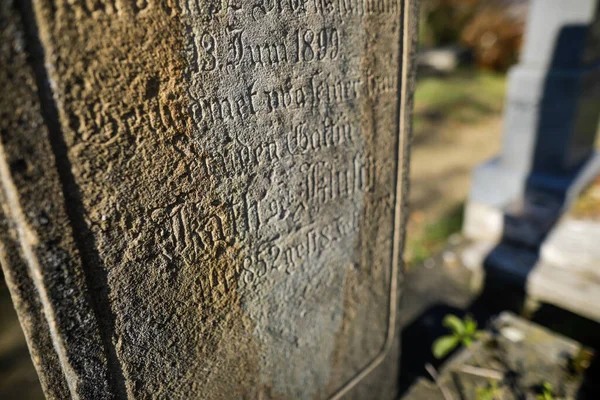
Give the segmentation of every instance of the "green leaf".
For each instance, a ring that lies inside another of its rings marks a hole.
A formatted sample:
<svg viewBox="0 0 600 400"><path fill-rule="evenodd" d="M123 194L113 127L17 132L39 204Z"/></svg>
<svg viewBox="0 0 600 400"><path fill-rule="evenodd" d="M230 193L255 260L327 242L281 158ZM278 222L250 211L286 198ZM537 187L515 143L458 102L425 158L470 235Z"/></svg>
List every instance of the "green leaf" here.
<svg viewBox="0 0 600 400"><path fill-rule="evenodd" d="M452 332L458 335L463 335L465 331L465 325L462 321L461 319L454 315L450 314L449 314L444 317L443 324L446 327L452 330Z"/></svg>
<svg viewBox="0 0 600 400"><path fill-rule="evenodd" d="M547 382L543 382L542 385L542 394L538 394L537 397L540 400L554 400L555 398L552 386Z"/></svg>
<svg viewBox="0 0 600 400"><path fill-rule="evenodd" d="M467 316L465 319L465 335L469 336L473 336L477 330L477 323L471 316Z"/></svg>
<svg viewBox="0 0 600 400"><path fill-rule="evenodd" d="M432 349L433 353L436 358L440 359L444 357L454 349L459 344L460 340L459 336L453 335L446 335L448 336L443 336L437 339L433 344Z"/></svg>
<svg viewBox="0 0 600 400"><path fill-rule="evenodd" d="M477 387L476 390L476 400L493 400L497 397L499 390L498 384L494 380L494 382L485 387Z"/></svg>

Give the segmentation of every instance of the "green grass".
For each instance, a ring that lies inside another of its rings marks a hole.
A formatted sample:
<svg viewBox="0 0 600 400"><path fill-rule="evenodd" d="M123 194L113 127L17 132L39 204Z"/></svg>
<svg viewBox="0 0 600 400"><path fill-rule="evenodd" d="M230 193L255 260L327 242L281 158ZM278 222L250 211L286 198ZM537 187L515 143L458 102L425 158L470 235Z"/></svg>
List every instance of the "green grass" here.
<svg viewBox="0 0 600 400"><path fill-rule="evenodd" d="M468 69L462 69L450 75L444 76L431 76L422 78L418 80L415 96L415 114L414 127L417 134L436 125L451 123L466 124L473 124L485 117L499 113L503 108L506 82L505 75L484 71Z"/></svg>
<svg viewBox="0 0 600 400"><path fill-rule="evenodd" d="M443 249L449 236L453 234L461 231L464 213L464 205L458 205L450 212L444 216L437 222L428 224L422 229L421 233L409 239L407 243L407 256L406 260L408 268L422 263L436 254Z"/></svg>
<svg viewBox="0 0 600 400"><path fill-rule="evenodd" d="M490 117L500 116L504 104L506 81L505 75L481 70L464 68L443 76L423 76L418 79L415 96L415 113L414 117L415 139L414 145L418 146L421 140L439 140L439 133L443 132L450 133L467 128ZM419 264L430 258L443 249L449 236L462 230L463 208L462 203L438 219L435 223L427 222L417 222L408 237L406 252L407 266L411 266ZM468 155L468 149L449 148L448 151L461 151Z"/></svg>

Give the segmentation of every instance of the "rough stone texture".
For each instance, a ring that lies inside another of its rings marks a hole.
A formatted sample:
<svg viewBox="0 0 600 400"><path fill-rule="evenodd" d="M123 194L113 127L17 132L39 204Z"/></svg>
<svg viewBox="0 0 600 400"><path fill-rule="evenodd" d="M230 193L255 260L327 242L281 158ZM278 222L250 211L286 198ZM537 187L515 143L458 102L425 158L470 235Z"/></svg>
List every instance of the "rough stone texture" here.
<svg viewBox="0 0 600 400"><path fill-rule="evenodd" d="M30 347L32 356L45 392L49 398L68 398L70 393L75 397L100 398L107 393L106 359L95 317L90 311L88 292L73 236L66 213L48 129L44 124L34 73L28 64L28 56L25 51L26 41L19 14L13 1L5 1L0 7L1 44L0 63L0 84L2 91L0 98L0 175L2 183L0 194L2 205L0 221L0 258L11 294Z"/></svg>
<svg viewBox="0 0 600 400"><path fill-rule="evenodd" d="M41 0L2 4L2 54L1 96L2 264L46 394L50 398L310 399L347 397L384 399L395 397L398 352L397 319L405 213L416 6L414 1L180 1L59 1Z"/></svg>

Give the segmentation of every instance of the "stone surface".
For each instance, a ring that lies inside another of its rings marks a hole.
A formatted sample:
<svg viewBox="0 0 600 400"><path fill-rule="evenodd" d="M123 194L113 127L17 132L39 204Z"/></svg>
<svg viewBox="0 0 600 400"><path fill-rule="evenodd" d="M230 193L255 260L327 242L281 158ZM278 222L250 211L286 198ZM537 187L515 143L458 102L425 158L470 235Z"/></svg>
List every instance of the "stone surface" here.
<svg viewBox="0 0 600 400"><path fill-rule="evenodd" d="M524 206L528 206L528 217L515 221L520 223L513 227L513 237L518 237L520 242L536 246L540 245L540 241L548 234L548 230L555 221L556 215L564 212L572 206L578 197L585 189L600 173L600 154L595 153L570 183L562 202L551 198L537 205L520 201L510 201L511 198L519 198L523 183L524 175L514 173L498 166L500 160L496 158L476 168L473 174L473 181L478 183L472 187L465 209L465 223L463 227L463 231L467 237L488 242L500 241L507 227L510 228L508 215L512 212L517 215L520 210L522 215Z"/></svg>
<svg viewBox="0 0 600 400"><path fill-rule="evenodd" d="M0 86L2 91L0 98L0 176L2 181L0 220L0 259L6 280L46 396L57 399L87 397L101 397L107 393L106 358L102 348L98 325L89 310L84 280L62 194L48 128L44 122L34 73L30 67L25 49L27 40L15 1L7 1L0 4L1 50Z"/></svg>
<svg viewBox="0 0 600 400"><path fill-rule="evenodd" d="M596 220L583 220L567 217L566 216L550 234L543 244L540 251L540 255L542 259L552 265L572 271L576 273L585 271L600 273L598 266L600 262L600 246L598 246L598 238L600 238L600 221ZM600 284L600 275L597 276Z"/></svg>
<svg viewBox="0 0 600 400"><path fill-rule="evenodd" d="M495 279L502 278L504 282L510 283L525 290L529 300L555 305L594 321L600 321L600 273L598 269L598 259L574 256L574 263L567 267L556 263L558 256L563 257L571 253L561 253L564 248L557 247L551 238L549 244L543 243L541 255L530 249L525 249L508 245L498 245L493 242L478 241L466 247L461 256L463 264L472 272L471 285L473 289L480 289L486 279ZM570 224L561 222L552 232L550 236L568 236L568 241L573 239ZM570 251L576 252L578 248L570 249ZM596 230L591 230L587 232L591 234Z"/></svg>
<svg viewBox="0 0 600 400"><path fill-rule="evenodd" d="M2 4L2 56L1 95L2 265L47 398L154 398L243 399L394 398L398 357L397 320L405 212L416 6L414 1L170 1L41 1Z"/></svg>
<svg viewBox="0 0 600 400"><path fill-rule="evenodd" d="M598 19L598 0L574 0L567 4L561 0L547 0L537 1L533 0L531 4L522 58L522 63L528 65L546 69L553 67L570 68L594 65L600 58L597 45L598 44L600 23ZM570 46L561 50L568 51L559 58L556 57L556 43L565 39L569 40ZM587 31L586 27L592 25L592 32ZM568 33L570 37L566 38L564 33Z"/></svg>

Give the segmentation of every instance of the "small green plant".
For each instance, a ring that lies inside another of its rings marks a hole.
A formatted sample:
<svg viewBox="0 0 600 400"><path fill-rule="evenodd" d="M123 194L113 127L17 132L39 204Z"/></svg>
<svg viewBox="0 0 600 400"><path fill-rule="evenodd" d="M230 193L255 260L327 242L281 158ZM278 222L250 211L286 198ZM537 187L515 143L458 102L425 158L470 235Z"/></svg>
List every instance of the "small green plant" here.
<svg viewBox="0 0 600 400"><path fill-rule="evenodd" d="M541 393L537 395L537 400L557 400L557 398L556 398L552 387L551 384L546 381L544 381L541 385Z"/></svg>
<svg viewBox="0 0 600 400"><path fill-rule="evenodd" d="M461 344L468 348L481 336L482 332L477 330L477 323L472 317L468 315L462 320L455 315L449 314L444 317L443 324L447 328L452 332L448 335L446 335L439 338L433 343L432 350L434 356L439 359L444 357Z"/></svg>
<svg viewBox="0 0 600 400"><path fill-rule="evenodd" d="M478 387L476 390L476 400L494 400L498 398L500 393L500 388L497 381L491 381L488 385L484 387Z"/></svg>

